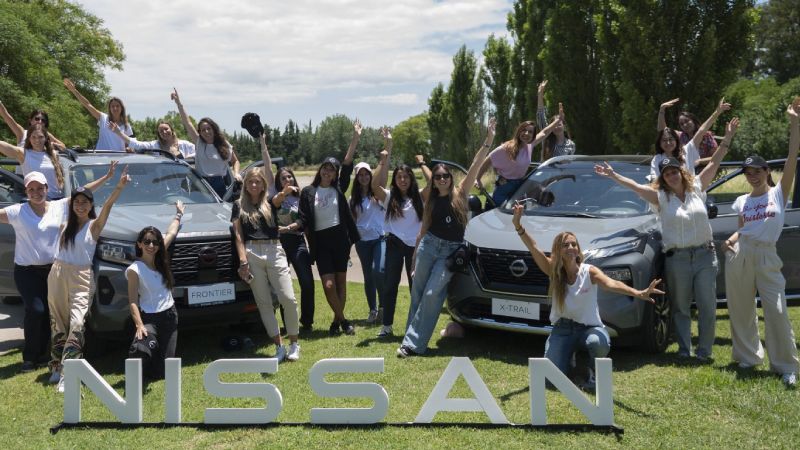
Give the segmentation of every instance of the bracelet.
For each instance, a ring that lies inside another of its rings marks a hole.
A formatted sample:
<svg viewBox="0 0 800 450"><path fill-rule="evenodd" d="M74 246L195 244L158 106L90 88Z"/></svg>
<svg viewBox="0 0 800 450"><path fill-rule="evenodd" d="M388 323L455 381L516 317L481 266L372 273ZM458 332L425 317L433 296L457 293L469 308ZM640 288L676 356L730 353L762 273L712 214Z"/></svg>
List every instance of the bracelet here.
<svg viewBox="0 0 800 450"><path fill-rule="evenodd" d="M240 262L240 268L246 267L249 266L249 262L245 261L244 262Z"/></svg>
<svg viewBox="0 0 800 450"><path fill-rule="evenodd" d="M180 220L181 220L181 219L183 215L183 213L177 213L176 212L175 219Z"/></svg>
<svg viewBox="0 0 800 450"><path fill-rule="evenodd" d="M522 227L520 227L515 229L518 234L521 235L525 233L525 229Z"/></svg>

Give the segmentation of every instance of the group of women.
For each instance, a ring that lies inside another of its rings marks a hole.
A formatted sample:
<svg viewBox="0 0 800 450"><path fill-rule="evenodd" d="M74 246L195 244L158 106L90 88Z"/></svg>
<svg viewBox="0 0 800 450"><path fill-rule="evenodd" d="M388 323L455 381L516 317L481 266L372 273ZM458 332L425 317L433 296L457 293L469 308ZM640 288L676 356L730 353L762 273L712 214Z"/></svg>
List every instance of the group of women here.
<svg viewBox="0 0 800 450"><path fill-rule="evenodd" d="M283 167L273 175L265 136L259 137L264 164L239 175L237 156L213 119L203 117L194 128L175 90L172 94L191 142L180 140L167 122L158 123L158 140L140 143L133 135L121 100L115 97L108 102L108 114L97 111L66 78L64 84L99 122L98 148L117 150L161 149L180 157L194 157L197 169L221 196L229 166L244 185L231 213L241 278L250 284L265 328L276 347L275 357L292 361L300 359L299 331L311 331L314 321L314 286L311 265L316 265L333 318L329 334L355 334L355 327L345 314L347 269L353 244L362 264L368 323L381 322L378 338L392 337L400 281L404 268L412 297L397 354L403 358L426 353L452 275L445 262L462 244L467 220L467 195L491 166L498 175L492 199L497 206L507 201L525 178L536 143L545 142L543 158L576 153L566 130L563 104L548 125L542 98L547 82L539 84L538 122L521 122L513 137L491 151L496 123L490 119L485 143L477 150L466 175L457 183L448 167L440 164L429 169L421 155L415 159L427 182L421 189L410 165L397 164L389 181L392 141L390 129L381 129L384 145L374 171L367 162L352 162L363 127L355 120L352 140L342 163L333 157L324 158L311 184L301 189L291 168ZM92 192L114 175L115 163L106 176L64 197L64 182L56 151L65 146L47 131L48 116L40 110L31 114L28 130L21 131L0 102L0 113L15 133L20 145L0 144L0 152L20 162L29 202L0 210L0 222L13 224L16 232L15 278L26 306L24 370L32 369L46 350L52 333L50 365L54 384L63 379L62 360L81 356L84 318L94 290L90 264L96 240L127 177L124 171L99 217L94 214ZM715 335L716 277L718 264L705 205L705 190L715 176L740 123L731 119L719 147L709 133L712 124L731 106L723 101L702 125L690 113L680 113L681 134L665 126L664 113L677 99L661 105L650 184L641 184L617 174L609 164L595 166L595 172L630 189L652 205L661 222L665 260L666 294L671 302L680 357L692 356L690 301L697 304L699 338L693 356L702 361L711 360ZM765 313L770 366L788 387L795 385L799 365L793 332L788 318L780 260L774 251L795 172L800 136L800 99L787 107L791 128L789 154L779 186L773 184L766 161L755 155L744 160L744 172L753 192L738 198L733 207L739 214L739 230L723 243L727 260L726 281L733 339L733 357L745 369L764 362L753 298L758 290ZM597 307L597 287L653 302L653 296L664 294L657 279L641 291L606 277L600 269L584 263L577 237L568 231L557 234L548 257L521 225L524 205L513 205L513 225L541 270L550 276L552 330L544 354L566 374L578 348L586 349L591 360L607 354L611 345ZM135 334L130 354L147 358L152 376L163 375L163 358L174 356L177 339L177 322L167 248L177 234L184 207L177 203L175 219L164 235L154 227L143 228L136 240L137 261L126 270ZM285 348L272 299L277 296L290 345ZM294 267L301 289L299 313L288 266ZM355 180L349 201L345 195L355 172ZM585 383L592 386L591 372Z"/></svg>

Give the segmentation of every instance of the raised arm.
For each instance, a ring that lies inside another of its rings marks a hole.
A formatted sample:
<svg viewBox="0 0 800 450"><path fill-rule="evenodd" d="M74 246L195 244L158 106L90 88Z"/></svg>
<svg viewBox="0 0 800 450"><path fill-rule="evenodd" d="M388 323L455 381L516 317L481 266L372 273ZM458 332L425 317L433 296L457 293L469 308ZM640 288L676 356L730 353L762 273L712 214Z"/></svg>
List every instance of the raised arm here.
<svg viewBox="0 0 800 450"><path fill-rule="evenodd" d="M103 176L99 178L84 185L85 188L90 190L94 192L98 189L110 179L114 176L115 171L118 161L111 161L108 172Z"/></svg>
<svg viewBox="0 0 800 450"><path fill-rule="evenodd" d="M371 188L376 199L381 203L385 201L386 195L384 188L386 186L388 179L389 164L392 147L391 134L388 128L385 126L382 130L382 134L384 138L385 148L379 153L379 162L374 172L371 184Z"/></svg>
<svg viewBox="0 0 800 450"><path fill-rule="evenodd" d="M171 98L175 103L178 109L179 114L190 142L197 142L199 137L196 129L189 119L188 115L185 110L180 99L178 94L176 88L173 88L173 91L170 95Z"/></svg>
<svg viewBox="0 0 800 450"><path fill-rule="evenodd" d="M667 109L675 105L680 99L679 98L675 98L665 102L661 104L659 109L657 123L657 131L659 132L665 128L666 128L665 113Z"/></svg>
<svg viewBox="0 0 800 450"><path fill-rule="evenodd" d="M298 187L292 185L287 183L280 192L273 196L272 203L276 208L280 208L281 205L286 198L290 195L298 192Z"/></svg>
<svg viewBox="0 0 800 450"><path fill-rule="evenodd" d="M115 188L104 204L98 216L92 223L90 230L94 239L97 240L106 223L114 203L118 198L122 191L130 180L130 178L127 174L128 170L128 166L126 165L122 172L119 180Z"/></svg>
<svg viewBox="0 0 800 450"><path fill-rule="evenodd" d="M361 136L362 130L362 125L359 119L357 117L352 125L354 129L350 144L347 151L342 163L344 165L348 165L352 164L356 148Z"/></svg>
<svg viewBox="0 0 800 450"><path fill-rule="evenodd" d="M716 121L720 114L731 109L731 105L725 102L724 96L720 101L716 109L696 131L691 141L697 149L699 147L703 138L706 133Z"/></svg>
<svg viewBox="0 0 800 450"><path fill-rule="evenodd" d="M531 144L534 147L542 142L555 128L561 121L561 118L556 118L548 125L541 130L536 136L534 140Z"/></svg>
<svg viewBox="0 0 800 450"><path fill-rule="evenodd" d="M800 145L800 97L796 97L792 103L788 106L787 110L790 120L790 129L789 152L784 167L781 183L785 204L792 186L796 171L798 152Z"/></svg>
<svg viewBox="0 0 800 450"><path fill-rule="evenodd" d="M25 129L18 123L14 119L7 110L4 104L0 100L0 115L3 119L6 124L12 131L16 138L17 142L21 141L24 134Z"/></svg>
<svg viewBox="0 0 800 450"><path fill-rule="evenodd" d="M496 122L495 118L491 118L488 123L487 130L487 135L484 143L476 153L466 175L459 184L458 188L461 195L468 196L469 191L477 179L479 171L482 166L491 147L495 136Z"/></svg>
<svg viewBox="0 0 800 450"><path fill-rule="evenodd" d="M652 204L658 205L658 192L653 188L651 186L637 183L635 181L621 175L617 174L609 164L606 161L603 166L596 164L594 168L596 174L607 177L621 185L635 192L638 196Z"/></svg>
<svg viewBox="0 0 800 450"><path fill-rule="evenodd" d="M534 261L540 269L549 277L552 272L552 260L540 250L533 238L529 235L521 224L521 219L524 209L524 205L518 203L513 206L513 212L512 223L514 226L517 233L530 252Z"/></svg>
<svg viewBox="0 0 800 450"><path fill-rule="evenodd" d="M174 218L171 222L164 236L164 241L165 249L169 247L176 237L180 228L180 225L183 214L184 216L185 207L182 201L178 201L175 203L176 209L176 214Z"/></svg>
<svg viewBox="0 0 800 450"><path fill-rule="evenodd" d="M275 186L275 180L271 164L271 159L266 141L266 135L262 132L259 136L259 141L261 149L263 165L263 172L265 177L267 181L267 186Z"/></svg>
<svg viewBox="0 0 800 450"><path fill-rule="evenodd" d="M102 113L89 102L77 89L72 81L68 78L64 78L63 81L64 86L70 91L83 106L96 120L100 119Z"/></svg>
<svg viewBox="0 0 800 450"><path fill-rule="evenodd" d="M4 141L0 141L0 153L7 157L17 160L21 165L24 160L24 149L20 147L10 144Z"/></svg>
<svg viewBox="0 0 800 450"><path fill-rule="evenodd" d="M544 80L537 86L537 110L536 115L537 125L540 130L545 128L547 124L547 112L546 107L544 101L544 94L546 86L548 81Z"/></svg>
<svg viewBox="0 0 800 450"><path fill-rule="evenodd" d="M729 149L732 140L739 126L739 118L733 118L726 126L726 133L724 138L718 148L712 156L709 163L705 167L699 175L703 191L708 187L713 180L720 166L721 162L727 153Z"/></svg>
<svg viewBox="0 0 800 450"><path fill-rule="evenodd" d="M415 162L422 172L424 178L426 183L424 187L419 191L424 203L428 201L430 195L432 184L431 182L432 178L432 172L425 162L424 155L415 155Z"/></svg>
<svg viewBox="0 0 800 450"><path fill-rule="evenodd" d="M590 277L593 284L596 284L606 290L633 297L652 303L655 303L652 295L661 295L666 294L655 287L662 281L658 279L653 280L647 288L642 290L638 290L620 281L614 280L603 273L602 270L592 265L590 271Z"/></svg>
<svg viewBox="0 0 800 450"><path fill-rule="evenodd" d="M242 177L240 173L241 169L240 168L240 162L236 153L233 147L234 146L230 146L230 152L231 154L230 159L230 163L233 174L234 179L239 182L243 181Z"/></svg>

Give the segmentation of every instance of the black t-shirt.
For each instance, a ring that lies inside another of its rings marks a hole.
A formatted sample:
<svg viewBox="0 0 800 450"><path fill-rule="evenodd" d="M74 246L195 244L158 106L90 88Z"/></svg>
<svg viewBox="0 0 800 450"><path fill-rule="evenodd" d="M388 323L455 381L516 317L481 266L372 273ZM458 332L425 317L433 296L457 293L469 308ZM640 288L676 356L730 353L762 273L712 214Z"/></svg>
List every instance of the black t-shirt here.
<svg viewBox="0 0 800 450"><path fill-rule="evenodd" d="M242 232L242 238L244 242L253 240L276 239L279 237L278 229L277 225L273 225L269 225L261 213L257 211L258 223L258 227L246 220L240 220ZM232 208L231 221L238 219L240 215L240 210L239 201L234 201ZM269 203L273 218L273 224L275 223L275 218L277 213L270 199Z"/></svg>
<svg viewBox="0 0 800 450"><path fill-rule="evenodd" d="M431 217L431 224L429 230L434 236L448 241L461 242L464 238L465 226L458 221L457 217L453 212L449 196L438 196L432 200L434 201Z"/></svg>

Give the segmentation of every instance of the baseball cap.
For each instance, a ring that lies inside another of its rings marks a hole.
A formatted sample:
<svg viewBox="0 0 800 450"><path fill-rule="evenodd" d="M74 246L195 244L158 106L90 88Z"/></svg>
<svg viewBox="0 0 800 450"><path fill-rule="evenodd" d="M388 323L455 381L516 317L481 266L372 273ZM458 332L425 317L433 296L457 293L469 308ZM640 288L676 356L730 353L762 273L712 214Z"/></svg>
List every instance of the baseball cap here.
<svg viewBox="0 0 800 450"><path fill-rule="evenodd" d="M677 159L673 157L665 157L659 164L659 168L662 172L665 168L672 167L679 169L681 166L681 162Z"/></svg>
<svg viewBox="0 0 800 450"><path fill-rule="evenodd" d="M36 171L32 171L25 175L24 180L24 186L27 187L29 183L35 181L41 184L46 185L47 181L44 175L40 172Z"/></svg>
<svg viewBox="0 0 800 450"><path fill-rule="evenodd" d="M767 162L761 156L757 155L748 156L743 162L742 165L743 168L747 167L764 168L768 168Z"/></svg>
<svg viewBox="0 0 800 450"><path fill-rule="evenodd" d="M339 161L334 157L331 156L327 157L322 161L321 166L325 164L330 164L334 166L336 170L338 170L340 166L340 165Z"/></svg>
<svg viewBox="0 0 800 450"><path fill-rule="evenodd" d="M372 173L372 170L370 166L367 162L360 162L354 166L354 172L357 176L361 169L365 169L371 173Z"/></svg>
<svg viewBox="0 0 800 450"><path fill-rule="evenodd" d="M93 202L93 192L89 189L86 188L82 186L72 189L71 196L73 198L78 195L82 195L86 197L90 202Z"/></svg>

